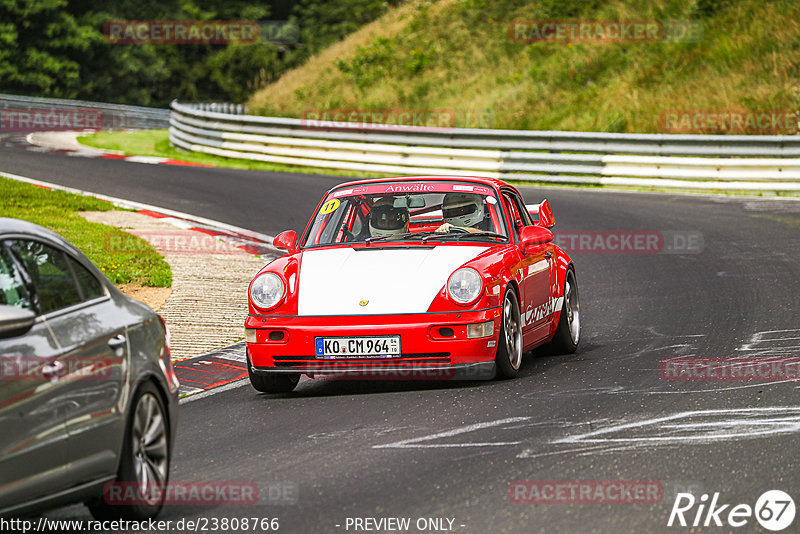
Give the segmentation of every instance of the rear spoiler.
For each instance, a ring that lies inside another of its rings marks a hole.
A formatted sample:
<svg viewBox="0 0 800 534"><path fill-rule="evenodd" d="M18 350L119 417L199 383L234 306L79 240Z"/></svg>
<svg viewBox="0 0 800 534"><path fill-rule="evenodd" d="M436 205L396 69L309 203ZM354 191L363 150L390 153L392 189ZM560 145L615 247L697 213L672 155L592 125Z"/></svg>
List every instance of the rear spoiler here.
<svg viewBox="0 0 800 534"><path fill-rule="evenodd" d="M540 204L528 204L526 207L535 224L547 228L552 228L555 224L555 220L553 212L548 200L544 199Z"/></svg>

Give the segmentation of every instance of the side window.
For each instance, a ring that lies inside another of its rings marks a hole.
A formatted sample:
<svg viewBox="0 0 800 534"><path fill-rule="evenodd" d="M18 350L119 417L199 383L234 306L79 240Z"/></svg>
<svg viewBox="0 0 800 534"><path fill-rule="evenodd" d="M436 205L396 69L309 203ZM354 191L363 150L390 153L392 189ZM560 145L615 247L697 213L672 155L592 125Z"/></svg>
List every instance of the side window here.
<svg viewBox="0 0 800 534"><path fill-rule="evenodd" d="M352 230L351 231L357 239L363 239L369 236L369 232L368 223L370 207L365 198L361 197L357 203L357 208Z"/></svg>
<svg viewBox="0 0 800 534"><path fill-rule="evenodd" d="M71 256L67 255L69 263L73 271L78 282L79 287L82 294L83 300L88 300L100 297L104 295L104 292L100 283L94 275L90 273L87 269Z"/></svg>
<svg viewBox="0 0 800 534"><path fill-rule="evenodd" d="M508 210L510 220L511 220L512 229L516 237L519 238L519 228L518 228L520 224L524 225L525 223L521 218L516 204L508 193L503 195L504 204L505 203Z"/></svg>
<svg viewBox="0 0 800 534"><path fill-rule="evenodd" d="M363 213L360 207L355 214L352 226L351 233L357 238L362 235L365 230L365 221L366 217Z"/></svg>
<svg viewBox="0 0 800 534"><path fill-rule="evenodd" d="M504 200L508 206L510 217L514 223L515 231L518 236L517 221L523 226L529 226L533 224L524 202L515 194L506 191L503 196Z"/></svg>
<svg viewBox="0 0 800 534"><path fill-rule="evenodd" d="M352 226L354 215L354 209L352 205L346 207L343 211L341 222L334 241L338 243L347 241L347 232L350 232L350 227Z"/></svg>
<svg viewBox="0 0 800 534"><path fill-rule="evenodd" d="M44 314L82 302L80 293L67 263L66 253L36 241L18 240L13 242L11 248L21 261L31 280L34 288L38 295L40 311Z"/></svg>
<svg viewBox="0 0 800 534"><path fill-rule="evenodd" d="M520 197L516 195L512 195L512 199L518 207L520 217L524 226L528 226L533 225L532 219L524 202Z"/></svg>
<svg viewBox="0 0 800 534"><path fill-rule="evenodd" d="M0 242L0 304L18 307L33 310L30 296L22 278L7 249Z"/></svg>

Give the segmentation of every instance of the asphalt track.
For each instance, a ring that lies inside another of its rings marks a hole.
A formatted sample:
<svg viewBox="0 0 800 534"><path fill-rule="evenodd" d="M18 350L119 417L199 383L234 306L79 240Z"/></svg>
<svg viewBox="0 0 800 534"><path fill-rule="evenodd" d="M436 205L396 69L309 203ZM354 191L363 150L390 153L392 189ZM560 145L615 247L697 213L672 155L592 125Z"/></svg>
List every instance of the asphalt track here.
<svg viewBox="0 0 800 534"><path fill-rule="evenodd" d="M668 357L797 357L800 346L799 291L800 271L800 202L557 189L522 188L528 202L549 198L558 221L556 233L579 230L695 232L702 236L702 252L681 254L574 253L582 305L583 338L577 355L527 354L518 380L490 382L352 382L307 379L290 395L259 395L246 384L182 405L171 478L175 481L245 481L261 487L258 505L169 506L159 519L277 517L283 533L356 532L346 518L411 517L411 532L434 532L415 528L417 518L451 518L454 532L687 532L690 528L666 527L677 491L719 493L718 504L731 504L720 517L724 522L733 504L753 505L765 490L784 489L800 505L800 475L796 458L800 445L800 393L794 381L679 382L662 380L659 362ZM343 179L336 177L160 166L87 159L0 148L0 170L192 213L272 235L285 228L300 229L324 190ZM522 480L655 481L665 492L658 503L531 504L511 502L509 484ZM765 532L751 516L743 528L709 526L696 532ZM51 512L50 517L89 518L83 507L75 506ZM698 505L684 515L691 524ZM787 531L797 532L798 517Z"/></svg>

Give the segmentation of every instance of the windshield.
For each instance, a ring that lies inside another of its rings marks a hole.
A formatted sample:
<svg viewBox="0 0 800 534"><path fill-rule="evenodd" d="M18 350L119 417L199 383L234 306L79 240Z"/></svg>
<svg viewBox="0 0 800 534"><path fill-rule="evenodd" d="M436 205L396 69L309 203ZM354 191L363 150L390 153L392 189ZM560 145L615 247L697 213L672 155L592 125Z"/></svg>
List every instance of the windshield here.
<svg viewBox="0 0 800 534"><path fill-rule="evenodd" d="M335 190L324 199L302 244L303 247L323 246L341 243L370 243L374 241L419 240L468 240L472 242L495 242L507 240L507 233L497 197L490 187L454 182L413 182L409 181L375 184Z"/></svg>

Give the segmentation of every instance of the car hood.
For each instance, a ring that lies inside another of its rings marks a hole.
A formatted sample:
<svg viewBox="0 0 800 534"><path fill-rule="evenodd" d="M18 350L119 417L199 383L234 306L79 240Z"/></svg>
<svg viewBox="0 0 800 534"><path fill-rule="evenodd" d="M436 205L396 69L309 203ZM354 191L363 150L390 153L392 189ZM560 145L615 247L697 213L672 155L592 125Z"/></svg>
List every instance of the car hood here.
<svg viewBox="0 0 800 534"><path fill-rule="evenodd" d="M488 248L484 246L459 245L453 246L386 248L367 247L356 249L348 247L319 250L304 250L301 261L298 294L298 314L303 315L351 315L421 313L427 312L434 298L446 283L453 271Z"/></svg>

